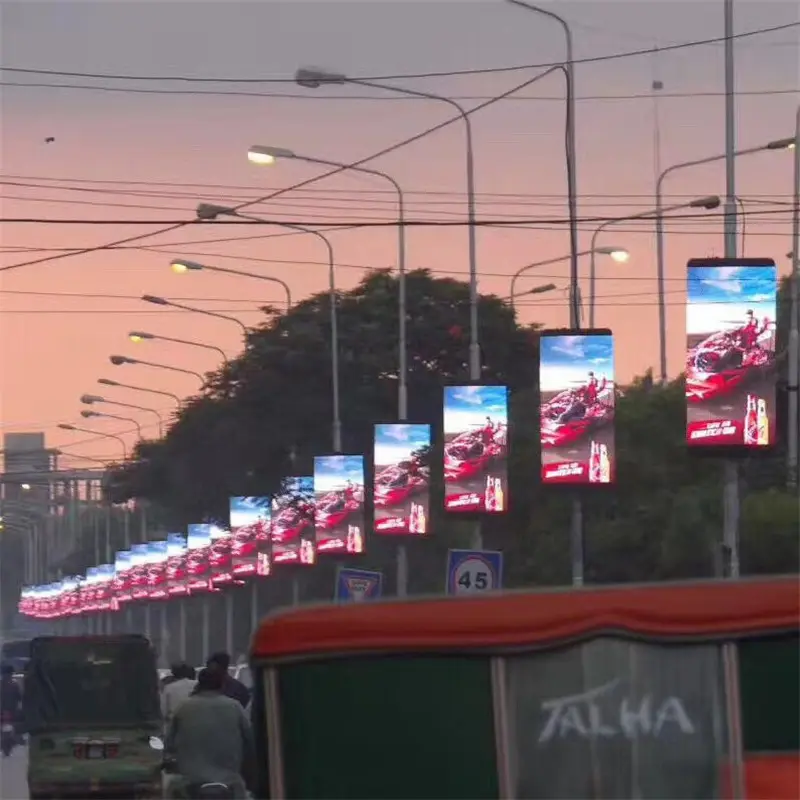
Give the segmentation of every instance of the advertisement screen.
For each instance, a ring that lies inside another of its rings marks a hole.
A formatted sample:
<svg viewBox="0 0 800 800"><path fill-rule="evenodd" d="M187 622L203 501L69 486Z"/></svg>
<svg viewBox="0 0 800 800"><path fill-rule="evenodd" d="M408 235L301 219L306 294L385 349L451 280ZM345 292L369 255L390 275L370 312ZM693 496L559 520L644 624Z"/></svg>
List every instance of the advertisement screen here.
<svg viewBox="0 0 800 800"><path fill-rule="evenodd" d="M773 260L737 260L690 261L687 270L687 352L685 365L687 417L687 444L692 447L736 446L750 449L767 448L776 442L775 400L776 396L775 347L777 296L777 270Z"/></svg>
<svg viewBox="0 0 800 800"><path fill-rule="evenodd" d="M444 389L443 413L445 510L452 512L502 513L508 509L507 456L508 452L508 392L505 386L449 386Z"/></svg>
<svg viewBox="0 0 800 800"><path fill-rule="evenodd" d="M180 533L169 533L167 537L167 561L166 568L167 592L170 597L184 595L188 592L187 583L186 563L187 551L187 537Z"/></svg>
<svg viewBox="0 0 800 800"><path fill-rule="evenodd" d="M231 546L232 564L233 575L237 577L251 576L256 574L259 566L259 550L266 552L267 576L269 572L269 564L270 520L271 516L270 501L268 497L230 497L229 524L233 539Z"/></svg>
<svg viewBox="0 0 800 800"><path fill-rule="evenodd" d="M65 614L70 616L78 613L79 604L77 595L78 591L79 583L77 576L68 576L62 580L62 590L63 594L62 601L62 607Z"/></svg>
<svg viewBox="0 0 800 800"><path fill-rule="evenodd" d="M167 597L168 584L167 579L167 562L168 556L166 539L148 543L148 552L147 577L148 595L150 599L163 599Z"/></svg>
<svg viewBox="0 0 800 800"><path fill-rule="evenodd" d="M149 549L149 545L145 543L138 543L131 546L131 566L129 572L130 578L131 594L132 600L142 600L148 597L147 571L150 554Z"/></svg>
<svg viewBox="0 0 800 800"><path fill-rule="evenodd" d="M220 526L212 524L210 533L211 539L209 554L209 573L214 586L229 584L233 579L232 568L232 536L230 531Z"/></svg>
<svg viewBox="0 0 800 800"><path fill-rule="evenodd" d="M130 551L117 551L115 559L115 576L113 590L118 602L125 602L132 600L132 587L131 583L132 577L132 555Z"/></svg>
<svg viewBox="0 0 800 800"><path fill-rule="evenodd" d="M292 563L311 566L316 562L314 483L313 477L291 477L284 479L281 491L272 499L272 558L275 565Z"/></svg>
<svg viewBox="0 0 800 800"><path fill-rule="evenodd" d="M340 553L359 554L364 552L365 543L364 532L365 525L364 514L364 458L360 455L315 456L313 482L315 505L315 533L318 553Z"/></svg>
<svg viewBox="0 0 800 800"><path fill-rule="evenodd" d="M113 588L115 574L114 565L110 564L104 564L97 567L96 580L96 600L99 610L108 611L116 609L116 600L114 595Z"/></svg>
<svg viewBox="0 0 800 800"><path fill-rule="evenodd" d="M187 539L187 551L186 564L187 586L189 592L194 593L210 591L212 587L210 577L209 556L211 544L211 524L192 524L188 526Z"/></svg>
<svg viewBox="0 0 800 800"><path fill-rule="evenodd" d="M389 534L408 534L423 535L429 533L430 466L431 426L426 424L398 424L376 424L374 436L374 466L375 474L373 491L374 509L374 529L376 533Z"/></svg>
<svg viewBox="0 0 800 800"><path fill-rule="evenodd" d="M84 598L84 610L88 612L94 612L98 610L97 605L98 576L97 567L89 567L86 572L83 586Z"/></svg>
<svg viewBox="0 0 800 800"><path fill-rule="evenodd" d="M554 331L541 333L539 375L540 403L541 480L545 484L612 484L615 479L615 384L613 335L607 330L564 332Z"/></svg>

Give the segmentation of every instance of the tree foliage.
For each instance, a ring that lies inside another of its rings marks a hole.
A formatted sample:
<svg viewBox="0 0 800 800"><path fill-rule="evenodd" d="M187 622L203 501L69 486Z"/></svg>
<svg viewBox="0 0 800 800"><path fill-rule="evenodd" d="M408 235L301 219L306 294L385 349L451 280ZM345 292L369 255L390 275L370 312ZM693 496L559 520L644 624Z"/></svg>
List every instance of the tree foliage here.
<svg viewBox="0 0 800 800"><path fill-rule="evenodd" d="M298 304L283 316L272 315L250 335L246 352L213 377L204 395L188 402L163 440L140 443L132 460L115 471L106 490L115 503L139 496L160 507L171 525L226 518L230 495L272 495L286 476L310 474L313 455L331 452L331 356L330 297L324 292ZM684 391L682 378L660 388L649 373L627 387L617 403L617 487L588 494L583 503L587 582L639 581L708 576L718 570L722 519L721 464L689 454L685 445ZM569 531L572 496L539 483L537 340L534 327L517 326L512 310L498 297L480 297L480 340L484 382L507 384L511 390L510 513L483 523L485 542L505 550L509 582L519 585L569 582ZM345 453L371 453L373 423L397 420L398 354L398 281L386 272L374 272L353 290L338 296L341 405ZM417 271L407 275L409 421L430 423L440 435L442 386L466 380L468 373L469 290L466 284ZM747 459L741 466L741 523L743 571L778 572L798 569L797 500L781 489L785 453L780 447L772 457ZM438 434L429 452L433 481L433 538L409 544L412 589L441 591L445 549L468 544L472 525L446 518L442 511L441 438ZM373 536L363 565L391 569L392 543ZM785 346L788 285L783 285L778 347ZM330 574L318 567L319 596L330 595ZM785 425L784 407L778 416Z"/></svg>

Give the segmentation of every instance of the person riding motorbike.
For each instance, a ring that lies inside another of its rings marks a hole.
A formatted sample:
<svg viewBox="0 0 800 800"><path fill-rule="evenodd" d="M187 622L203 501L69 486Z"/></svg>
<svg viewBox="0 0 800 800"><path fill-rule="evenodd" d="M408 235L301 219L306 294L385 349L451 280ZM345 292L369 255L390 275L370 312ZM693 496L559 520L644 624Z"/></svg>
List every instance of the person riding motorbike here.
<svg viewBox="0 0 800 800"><path fill-rule="evenodd" d="M598 382L594 372L590 371L588 374L588 382L583 388L583 397L584 401L588 407L596 403L600 392L604 390L607 382L605 377L603 377L602 382Z"/></svg>
<svg viewBox="0 0 800 800"><path fill-rule="evenodd" d="M758 343L758 338L769 328L769 321L766 317L760 327L752 309L748 309L746 313L746 320L745 325L735 331L735 335L742 349L747 352L760 347Z"/></svg>
<svg viewBox="0 0 800 800"><path fill-rule="evenodd" d="M163 687L161 695L161 705L162 715L166 728L180 706L190 697L196 686L196 670L184 662L179 662L172 665L171 670L172 681Z"/></svg>
<svg viewBox="0 0 800 800"><path fill-rule="evenodd" d="M0 669L0 720L6 724L14 725L14 740L16 740L22 702L22 691L14 679L14 670L12 665L4 663Z"/></svg>
<svg viewBox="0 0 800 800"><path fill-rule="evenodd" d="M250 691L242 682L230 675L229 669L231 662L231 658L229 654L225 652L218 652L211 655L206 663L206 668L215 671L219 671L222 677L223 684L222 689L223 694L228 697L238 701L244 709L250 701Z"/></svg>
<svg viewBox="0 0 800 800"><path fill-rule="evenodd" d="M220 783L229 788L231 797L240 800L247 798L247 789L252 786L255 763L255 748L251 724L242 706L223 693L224 674L216 667L202 669L198 676L197 691L178 708L170 723L165 740L165 754L168 760L174 759L176 774L169 788L169 795L175 798L198 796L200 787L205 784Z"/></svg>

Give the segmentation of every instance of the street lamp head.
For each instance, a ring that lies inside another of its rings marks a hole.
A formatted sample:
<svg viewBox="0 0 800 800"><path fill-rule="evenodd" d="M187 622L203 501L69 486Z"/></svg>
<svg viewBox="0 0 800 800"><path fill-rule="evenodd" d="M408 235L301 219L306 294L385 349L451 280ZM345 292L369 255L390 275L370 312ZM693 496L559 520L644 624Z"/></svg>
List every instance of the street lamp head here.
<svg viewBox="0 0 800 800"><path fill-rule="evenodd" d="M770 142L766 146L766 150L792 150L796 147L795 137L790 137Z"/></svg>
<svg viewBox="0 0 800 800"><path fill-rule="evenodd" d="M603 247L598 247L593 251L598 254L610 256L616 263L624 263L628 261L630 257L630 253L627 249L615 246L607 246Z"/></svg>
<svg viewBox="0 0 800 800"><path fill-rule="evenodd" d="M198 262L181 259L174 259L170 264L171 270L177 274L183 274L189 271L196 271L204 269L204 265Z"/></svg>
<svg viewBox="0 0 800 800"><path fill-rule="evenodd" d="M201 220L207 221L214 220L219 216L237 216L236 210L230 207L224 206L218 204L204 203L199 203L196 209L196 217Z"/></svg>
<svg viewBox="0 0 800 800"><path fill-rule="evenodd" d="M701 209L712 210L717 208L721 205L721 200L719 196L715 195L695 199L689 203L689 207L695 209Z"/></svg>
<svg viewBox="0 0 800 800"><path fill-rule="evenodd" d="M300 86L306 88L318 88L324 84L345 85L348 81L347 77L342 74L334 73L318 68L308 67L297 69L295 76L295 82Z"/></svg>
<svg viewBox="0 0 800 800"><path fill-rule="evenodd" d="M140 299L148 303L165 306L170 304L167 300L161 297L145 294Z"/></svg>
<svg viewBox="0 0 800 800"><path fill-rule="evenodd" d="M74 431L77 429L73 425L65 423L62 423L58 425L59 430L60 429L70 431Z"/></svg>
<svg viewBox="0 0 800 800"><path fill-rule="evenodd" d="M533 295L546 293L553 290L559 288L555 285L557 284L549 283L547 284L539 285L528 291L527 293Z"/></svg>
<svg viewBox="0 0 800 800"><path fill-rule="evenodd" d="M130 341L138 343L144 340L151 340L156 338L153 334L141 331L133 331L128 334Z"/></svg>
<svg viewBox="0 0 800 800"><path fill-rule="evenodd" d="M24 491L29 491L31 488L31 484L27 483L22 483L21 485L20 483L20 488Z"/></svg>
<svg viewBox="0 0 800 800"><path fill-rule="evenodd" d="M90 405L96 403L101 403L105 402L104 398L100 396L96 395L88 394L83 394L80 398L80 403Z"/></svg>
<svg viewBox="0 0 800 800"><path fill-rule="evenodd" d="M295 153L289 149L258 145L254 145L249 148L248 153L248 160L252 163L258 165L272 165L277 160L281 158L296 158Z"/></svg>
<svg viewBox="0 0 800 800"><path fill-rule="evenodd" d="M108 358L113 365L117 365L131 364L136 363L135 360L125 356L119 355L112 355Z"/></svg>
<svg viewBox="0 0 800 800"><path fill-rule="evenodd" d="M102 385L113 386L117 387L121 385L117 382L110 379L101 378L96 382Z"/></svg>
<svg viewBox="0 0 800 800"><path fill-rule="evenodd" d="M81 416L85 418L90 418L102 416L102 415L97 412L96 412L89 410L85 410L81 411Z"/></svg>

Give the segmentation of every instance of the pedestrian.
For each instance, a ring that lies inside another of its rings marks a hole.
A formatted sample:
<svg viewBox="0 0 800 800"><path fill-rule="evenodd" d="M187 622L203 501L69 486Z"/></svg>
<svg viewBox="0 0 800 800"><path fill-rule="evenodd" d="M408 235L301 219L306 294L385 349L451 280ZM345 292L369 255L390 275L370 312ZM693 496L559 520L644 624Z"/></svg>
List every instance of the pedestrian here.
<svg viewBox="0 0 800 800"><path fill-rule="evenodd" d="M177 774L170 787L170 794L175 797L190 796L201 784L217 782L227 785L236 799L247 798L247 788L252 786L255 764L255 749L251 725L241 705L223 693L224 676L218 668L206 668L199 672L196 690L180 707L172 718L167 733L165 745L167 757L174 757Z"/></svg>
<svg viewBox="0 0 800 800"><path fill-rule="evenodd" d="M166 730L172 718L179 708L192 694L196 686L195 669L184 662L177 662L171 666L171 676L172 680L163 687L161 695L161 708L164 725Z"/></svg>
<svg viewBox="0 0 800 800"><path fill-rule="evenodd" d="M231 675L229 669L231 661L230 655L224 651L220 651L211 655L207 661L206 666L207 669L219 671L222 677L223 683L223 694L237 701L245 708L249 705L250 699L250 691L243 683Z"/></svg>

